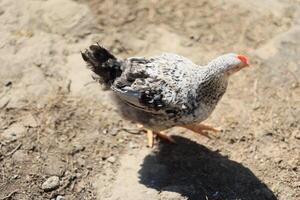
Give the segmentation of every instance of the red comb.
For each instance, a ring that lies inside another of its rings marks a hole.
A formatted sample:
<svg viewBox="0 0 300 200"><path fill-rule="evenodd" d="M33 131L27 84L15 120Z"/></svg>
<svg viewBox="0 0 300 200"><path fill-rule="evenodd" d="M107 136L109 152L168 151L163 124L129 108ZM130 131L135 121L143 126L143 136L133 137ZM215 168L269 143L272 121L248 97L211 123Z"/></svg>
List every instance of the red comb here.
<svg viewBox="0 0 300 200"><path fill-rule="evenodd" d="M247 57L244 55L237 55L237 58L243 62L244 63L248 65L249 65L249 61Z"/></svg>

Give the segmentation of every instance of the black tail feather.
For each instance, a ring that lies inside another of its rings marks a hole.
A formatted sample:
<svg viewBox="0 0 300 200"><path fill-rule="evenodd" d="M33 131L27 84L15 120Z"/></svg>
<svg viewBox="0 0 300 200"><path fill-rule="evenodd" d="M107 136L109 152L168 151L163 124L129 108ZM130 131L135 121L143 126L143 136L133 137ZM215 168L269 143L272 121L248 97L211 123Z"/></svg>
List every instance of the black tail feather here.
<svg viewBox="0 0 300 200"><path fill-rule="evenodd" d="M100 82L103 82L106 86L110 86L115 79L120 76L122 72L121 69L121 62L117 60L115 56L114 56L106 49L102 47L97 43L98 44L91 45L87 50L86 48L85 52L81 52L82 57L85 62L87 62L89 68L100 78Z"/></svg>

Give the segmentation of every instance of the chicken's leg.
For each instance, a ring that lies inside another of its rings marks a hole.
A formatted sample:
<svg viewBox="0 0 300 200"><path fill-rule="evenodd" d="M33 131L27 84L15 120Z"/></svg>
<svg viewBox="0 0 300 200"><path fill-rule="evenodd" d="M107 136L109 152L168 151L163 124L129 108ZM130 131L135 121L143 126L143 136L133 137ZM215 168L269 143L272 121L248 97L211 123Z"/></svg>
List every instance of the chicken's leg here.
<svg viewBox="0 0 300 200"><path fill-rule="evenodd" d="M167 136L164 132L160 132L154 131L147 129L147 136L148 142L148 146L152 148L154 143L154 137L156 136L162 139L172 143L176 143L175 142L171 137Z"/></svg>
<svg viewBox="0 0 300 200"><path fill-rule="evenodd" d="M152 130L147 130L147 136L148 146L152 148L154 143L154 135Z"/></svg>
<svg viewBox="0 0 300 200"><path fill-rule="evenodd" d="M198 133L207 137L210 138L208 134L208 133L202 131L207 131L220 132L221 130L217 128L215 128L209 125L201 124L189 124L187 125L183 125L182 127L186 128L194 132Z"/></svg>

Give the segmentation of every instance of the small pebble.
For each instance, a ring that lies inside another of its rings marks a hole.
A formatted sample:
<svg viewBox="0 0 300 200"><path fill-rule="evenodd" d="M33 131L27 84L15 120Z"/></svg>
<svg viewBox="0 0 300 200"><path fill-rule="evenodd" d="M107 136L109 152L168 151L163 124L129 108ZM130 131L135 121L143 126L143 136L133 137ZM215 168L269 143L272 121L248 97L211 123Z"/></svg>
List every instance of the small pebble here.
<svg viewBox="0 0 300 200"><path fill-rule="evenodd" d="M138 148L138 145L132 142L131 143L130 141L129 146L131 149L135 149Z"/></svg>
<svg viewBox="0 0 300 200"><path fill-rule="evenodd" d="M19 176L18 175L14 175L10 178L15 179L19 178Z"/></svg>
<svg viewBox="0 0 300 200"><path fill-rule="evenodd" d="M80 178L82 175L83 174L77 173L76 174L76 178Z"/></svg>
<svg viewBox="0 0 300 200"><path fill-rule="evenodd" d="M42 185L42 189L45 191L50 191L55 189L60 185L59 181L59 177L55 176L52 176L48 178Z"/></svg>
<svg viewBox="0 0 300 200"><path fill-rule="evenodd" d="M299 87L299 83L297 81L295 84L294 82L291 86L292 89L295 89Z"/></svg>
<svg viewBox="0 0 300 200"><path fill-rule="evenodd" d="M273 135L273 133L271 132L266 132L266 134L265 132L263 136L268 136L272 137Z"/></svg>
<svg viewBox="0 0 300 200"><path fill-rule="evenodd" d="M70 152L71 155L74 155L80 152L85 150L85 147L80 145L81 144L78 144L74 145Z"/></svg>
<svg viewBox="0 0 300 200"><path fill-rule="evenodd" d="M160 194L160 198L163 199L178 200L187 200L187 198L176 192L170 191L162 191Z"/></svg>
<svg viewBox="0 0 300 200"><path fill-rule="evenodd" d="M231 138L229 141L230 144L234 144L236 142L235 139Z"/></svg>
<svg viewBox="0 0 300 200"><path fill-rule="evenodd" d="M114 163L116 160L117 159L113 156L110 157L106 160L111 163Z"/></svg>
<svg viewBox="0 0 300 200"><path fill-rule="evenodd" d="M5 83L5 86L8 87L12 85L12 83L13 82L9 81ZM1 13L1 10L0 12ZM0 15L1 15L2 14L0 14Z"/></svg>
<svg viewBox="0 0 300 200"><path fill-rule="evenodd" d="M278 164L280 164L283 160L281 158L277 157L278 158L274 158L273 161Z"/></svg>
<svg viewBox="0 0 300 200"><path fill-rule="evenodd" d="M63 196L59 195L56 197L56 200L65 200L65 198Z"/></svg>
<svg viewBox="0 0 300 200"><path fill-rule="evenodd" d="M78 158L77 161L78 165L81 165L79 166L84 167L86 163L86 161L84 159L80 158Z"/></svg>
<svg viewBox="0 0 300 200"><path fill-rule="evenodd" d="M259 103L257 102L255 103L254 104L252 107L253 110L257 110L261 107Z"/></svg>
<svg viewBox="0 0 300 200"><path fill-rule="evenodd" d="M220 193L217 191L211 196L215 197L215 198L220 196Z"/></svg>
<svg viewBox="0 0 300 200"><path fill-rule="evenodd" d="M116 136L117 135L119 130L115 128L111 130L110 133L112 136Z"/></svg>
<svg viewBox="0 0 300 200"><path fill-rule="evenodd" d="M103 134L107 134L108 132L107 128L106 130L105 128L102 132Z"/></svg>
<svg viewBox="0 0 300 200"><path fill-rule="evenodd" d="M39 124L38 122L32 114L29 114L27 115L22 118L22 122L20 123L24 124L22 125L26 127L30 127L34 128L40 125Z"/></svg>
<svg viewBox="0 0 300 200"><path fill-rule="evenodd" d="M86 167L88 170L92 170L93 168L93 167L89 165Z"/></svg>
<svg viewBox="0 0 300 200"><path fill-rule="evenodd" d="M294 130L296 131L293 131L292 135L293 135L295 139L299 139L300 141L300 131L298 130Z"/></svg>

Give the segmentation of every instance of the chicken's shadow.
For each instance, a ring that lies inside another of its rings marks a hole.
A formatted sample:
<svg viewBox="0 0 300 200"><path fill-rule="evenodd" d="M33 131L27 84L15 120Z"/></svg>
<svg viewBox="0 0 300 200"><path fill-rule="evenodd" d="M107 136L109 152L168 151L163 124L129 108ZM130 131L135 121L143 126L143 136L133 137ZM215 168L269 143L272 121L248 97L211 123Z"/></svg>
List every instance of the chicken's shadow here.
<svg viewBox="0 0 300 200"><path fill-rule="evenodd" d="M159 191L170 191L179 193L191 200L219 200L223 199L232 200L239 199L246 200L250 199L273 200L276 198L272 191L263 183L247 168L242 165L223 156L217 152L212 151L204 146L183 137L175 136L176 145L161 143L156 151L145 158L140 170L139 169L140 182L148 187L153 188Z"/></svg>

